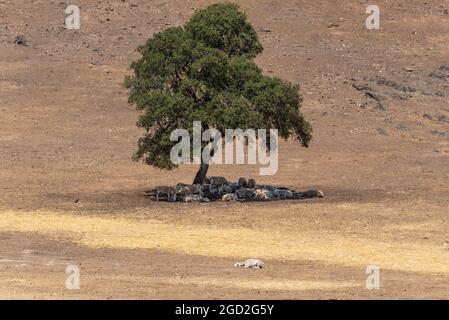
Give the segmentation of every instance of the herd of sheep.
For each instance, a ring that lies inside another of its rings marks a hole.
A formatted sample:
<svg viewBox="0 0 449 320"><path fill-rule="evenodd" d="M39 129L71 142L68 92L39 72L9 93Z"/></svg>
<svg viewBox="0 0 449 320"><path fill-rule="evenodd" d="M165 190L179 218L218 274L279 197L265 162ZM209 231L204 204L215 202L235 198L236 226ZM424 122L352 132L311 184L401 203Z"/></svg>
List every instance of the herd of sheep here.
<svg viewBox="0 0 449 320"><path fill-rule="evenodd" d="M259 184L253 179L240 178L237 182L229 182L226 178L219 176L207 177L205 183L201 185L197 184L193 185L183 184L179 184L173 187L167 186L160 186L146 192L146 195L151 197L154 201L182 202L207 202L220 200L223 201L244 201L289 199L322 198L324 193L315 189L311 189L304 192L297 192L284 187L275 187L271 185Z"/></svg>

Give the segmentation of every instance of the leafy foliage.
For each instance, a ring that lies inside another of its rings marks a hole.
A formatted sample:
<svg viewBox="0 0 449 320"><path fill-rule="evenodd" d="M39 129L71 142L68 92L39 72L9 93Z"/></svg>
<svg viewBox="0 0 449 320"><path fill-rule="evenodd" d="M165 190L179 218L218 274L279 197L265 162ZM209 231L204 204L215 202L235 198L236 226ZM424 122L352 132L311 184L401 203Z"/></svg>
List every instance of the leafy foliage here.
<svg viewBox="0 0 449 320"><path fill-rule="evenodd" d="M213 127L221 131L224 136L224 129L246 129L251 128L278 129L281 137L285 139L293 136L306 147L311 139L311 127L301 114L299 109L302 101L298 87L280 79L265 76L253 60L263 50L254 29L247 21L245 14L239 11L236 4L220 3L196 12L188 23L183 27L175 27L156 34L138 49L143 57L131 65L135 74L125 79L125 86L130 89L129 102L142 112L137 125L145 130L144 136L139 139L138 148L135 159L143 159L147 164L166 169L172 169L176 166L170 161L170 150L177 142L170 142L170 135L173 130L180 128L190 130L194 121L200 121L205 128Z"/></svg>
<svg viewBox="0 0 449 320"><path fill-rule="evenodd" d="M209 7L205 10L197 11L187 24L186 29L192 36L195 41L203 42L206 46L222 50L230 56L238 56L245 55L252 59L264 50L258 39L257 34L253 28L246 20L246 15L238 10L237 4L226 3L224 4L216 4Z"/></svg>

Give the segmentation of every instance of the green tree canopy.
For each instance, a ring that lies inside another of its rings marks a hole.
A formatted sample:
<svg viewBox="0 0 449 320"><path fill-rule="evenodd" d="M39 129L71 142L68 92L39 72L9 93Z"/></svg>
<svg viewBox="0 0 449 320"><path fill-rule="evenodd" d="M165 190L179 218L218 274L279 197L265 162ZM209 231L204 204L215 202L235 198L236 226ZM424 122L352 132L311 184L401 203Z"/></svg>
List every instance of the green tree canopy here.
<svg viewBox="0 0 449 320"><path fill-rule="evenodd" d="M184 27L173 27L157 34L137 49L143 57L130 65L135 74L125 79L125 86L130 89L129 102L142 112L137 125L145 130L144 136L139 139L135 159L143 159L147 164L166 169L172 169L177 166L170 161L170 151L176 142L170 141L170 135L173 130L182 128L190 131L193 121L200 121L205 128L214 127L223 133L228 128L245 130L251 128L278 129L281 138L295 137L306 148L311 140L311 127L300 112L302 99L297 86L280 79L265 76L253 60L263 49L254 29L248 22L245 14L240 12L236 4L219 3L197 11ZM201 182L205 178L196 176L196 182ZM202 166L204 177L207 170L207 165Z"/></svg>

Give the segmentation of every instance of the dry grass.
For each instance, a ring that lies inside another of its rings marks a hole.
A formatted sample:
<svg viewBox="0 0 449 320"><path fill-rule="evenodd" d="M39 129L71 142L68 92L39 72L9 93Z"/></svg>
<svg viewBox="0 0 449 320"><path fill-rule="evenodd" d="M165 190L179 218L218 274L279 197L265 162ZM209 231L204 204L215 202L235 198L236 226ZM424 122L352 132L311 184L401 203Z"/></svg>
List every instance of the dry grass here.
<svg viewBox="0 0 449 320"><path fill-rule="evenodd" d="M387 237L376 240L358 235L314 230L309 231L295 228L296 223L271 226L233 227L223 224L219 227L203 224L194 219L189 224L185 221L178 222L162 221L152 218L129 218L122 215L118 216L78 215L70 213L40 212L18 212L9 211L1 213L0 232L31 232L57 239L68 239L77 244L92 248L157 249L168 252L215 257L257 257L263 259L286 260L312 260L344 266L355 266L378 265L384 268L401 271L448 274L449 253L444 246L416 241L392 241ZM385 232L393 227L387 226ZM379 229L377 233L381 234L383 230ZM360 205L362 212L364 205Z"/></svg>

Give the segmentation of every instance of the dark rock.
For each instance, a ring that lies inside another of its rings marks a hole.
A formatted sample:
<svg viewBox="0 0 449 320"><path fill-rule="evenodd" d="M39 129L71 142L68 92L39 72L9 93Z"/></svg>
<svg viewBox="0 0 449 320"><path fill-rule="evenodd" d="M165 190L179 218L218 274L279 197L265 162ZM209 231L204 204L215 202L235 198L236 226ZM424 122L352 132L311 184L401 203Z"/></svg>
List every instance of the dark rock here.
<svg viewBox="0 0 449 320"><path fill-rule="evenodd" d="M373 90L368 84L364 83L353 83L352 86L359 91L373 91Z"/></svg>
<svg viewBox="0 0 449 320"><path fill-rule="evenodd" d="M14 43L17 45L24 46L28 46L28 42L27 41L24 37L23 35L19 35L15 37Z"/></svg>
<svg viewBox="0 0 449 320"><path fill-rule="evenodd" d="M449 131L439 131L435 130L431 132L434 136L443 137L449 137Z"/></svg>
<svg viewBox="0 0 449 320"><path fill-rule="evenodd" d="M384 78L380 78L375 82L379 85L390 87L398 91L405 92L416 92L416 89L413 87L406 85L400 84L392 80L389 80Z"/></svg>
<svg viewBox="0 0 449 320"><path fill-rule="evenodd" d="M440 66L439 69L444 71L448 71L449 73L449 64L444 64Z"/></svg>
<svg viewBox="0 0 449 320"><path fill-rule="evenodd" d="M382 101L382 97L376 93L368 91L366 91L365 94L366 96L375 100L379 102Z"/></svg>
<svg viewBox="0 0 449 320"><path fill-rule="evenodd" d="M387 131L386 133L385 129L381 128L377 128L376 130L378 134L385 136L388 136Z"/></svg>
<svg viewBox="0 0 449 320"><path fill-rule="evenodd" d="M444 123L449 123L449 117L445 116L446 115L442 115L438 117L438 121Z"/></svg>
<svg viewBox="0 0 449 320"><path fill-rule="evenodd" d="M375 109L384 110L386 110L386 106L387 106L386 102L382 101L382 102L380 101L378 102L377 103L375 107Z"/></svg>
<svg viewBox="0 0 449 320"><path fill-rule="evenodd" d="M398 100L406 100L411 97L408 95L397 93L394 92L389 94L393 99Z"/></svg>
<svg viewBox="0 0 449 320"><path fill-rule="evenodd" d="M355 82L351 85L356 89L363 92L367 97L372 99L376 101L377 103L377 108L380 109L385 109L385 105L383 101L384 97L374 92L373 88L368 85L367 83L363 82Z"/></svg>
<svg viewBox="0 0 449 320"><path fill-rule="evenodd" d="M440 79L445 80L449 78L449 75L447 74L445 74L439 71L434 71L432 72L431 72L429 76L431 77Z"/></svg>

